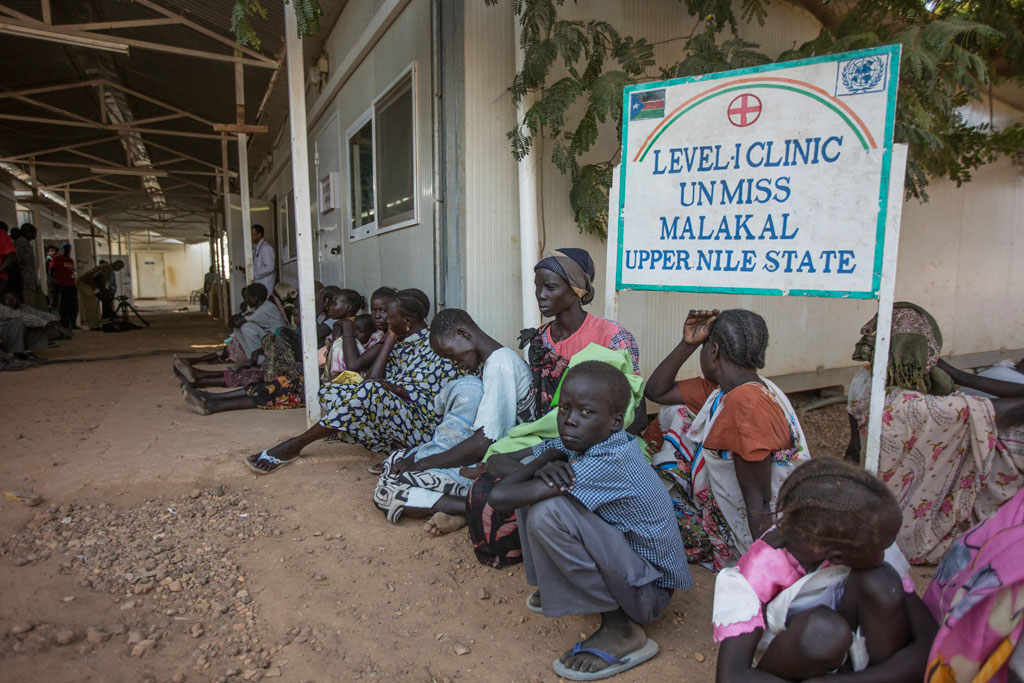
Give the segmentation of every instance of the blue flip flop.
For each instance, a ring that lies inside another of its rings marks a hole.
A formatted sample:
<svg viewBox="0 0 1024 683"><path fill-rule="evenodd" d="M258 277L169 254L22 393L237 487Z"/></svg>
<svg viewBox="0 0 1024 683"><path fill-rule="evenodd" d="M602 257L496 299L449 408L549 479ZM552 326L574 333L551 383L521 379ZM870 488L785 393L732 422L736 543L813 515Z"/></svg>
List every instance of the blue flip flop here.
<svg viewBox="0 0 1024 683"><path fill-rule="evenodd" d="M274 472L297 459L295 458L288 460L282 460L268 454L268 450L264 450L253 460L249 459L253 456L246 456L244 459L245 464L252 470L258 474L262 475L266 475ZM261 461L274 466L267 471L256 466L256 463Z"/></svg>
<svg viewBox="0 0 1024 683"><path fill-rule="evenodd" d="M642 647L620 659L604 651L582 647L582 641L575 644L572 651L573 655L584 653L592 654L608 662L609 666L594 672L583 672L570 669L560 662L560 658L553 661L553 669L556 674L564 679L578 681L593 681L613 677L650 659L657 655L659 651L659 646L653 639L648 639Z"/></svg>

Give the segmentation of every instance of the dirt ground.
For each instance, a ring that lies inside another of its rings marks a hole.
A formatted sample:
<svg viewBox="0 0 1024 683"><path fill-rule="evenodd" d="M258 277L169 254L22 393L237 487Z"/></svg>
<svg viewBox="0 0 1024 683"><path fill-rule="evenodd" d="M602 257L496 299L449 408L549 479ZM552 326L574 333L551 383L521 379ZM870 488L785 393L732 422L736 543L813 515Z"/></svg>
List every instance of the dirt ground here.
<svg viewBox="0 0 1024 683"><path fill-rule="evenodd" d="M302 411L246 411L201 417L185 408L171 372L171 353L199 354L216 347L223 333L204 313L148 312L153 327L120 334L83 333L42 355L52 360L90 360L58 363L1 375L0 488L42 494L39 507L0 498L0 666L7 681L305 681L376 680L429 681L551 681L551 660L597 625L593 617L546 618L527 612L521 565L498 571L477 564L464 532L437 539L423 532L417 519L390 525L371 503L370 454L352 445L318 443L304 458L270 477L257 477L242 465L241 458L305 428ZM716 651L709 628L714 575L693 565L694 590L674 595L666 615L648 631L661 646L660 656L617 680L713 681ZM840 455L848 436L843 405L812 412L803 422L815 454Z"/></svg>

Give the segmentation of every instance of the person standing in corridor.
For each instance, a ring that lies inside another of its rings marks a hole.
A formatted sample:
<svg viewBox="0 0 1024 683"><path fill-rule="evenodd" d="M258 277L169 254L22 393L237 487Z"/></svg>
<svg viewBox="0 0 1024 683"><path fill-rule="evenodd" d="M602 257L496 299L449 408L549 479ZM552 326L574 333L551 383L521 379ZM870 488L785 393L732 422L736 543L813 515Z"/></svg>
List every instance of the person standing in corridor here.
<svg viewBox="0 0 1024 683"><path fill-rule="evenodd" d="M253 255L253 281L264 285L268 292L272 292L276 283L276 277L275 273L276 261L274 249L264 238L264 228L258 224L253 224L251 228L251 232Z"/></svg>
<svg viewBox="0 0 1024 683"><path fill-rule="evenodd" d="M52 257L50 266L56 291L55 298L61 321L61 326L70 329L74 329L78 312L78 291L76 281L76 266L75 261L71 256L71 246L68 241L61 244L61 253Z"/></svg>

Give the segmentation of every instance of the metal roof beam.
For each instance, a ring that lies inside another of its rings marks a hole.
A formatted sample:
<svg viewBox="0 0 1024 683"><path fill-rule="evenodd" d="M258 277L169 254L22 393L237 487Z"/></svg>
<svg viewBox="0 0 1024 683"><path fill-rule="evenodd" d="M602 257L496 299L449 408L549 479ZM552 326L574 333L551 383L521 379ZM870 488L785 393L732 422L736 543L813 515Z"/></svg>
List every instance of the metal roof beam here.
<svg viewBox="0 0 1024 683"><path fill-rule="evenodd" d="M88 121L79 121L72 119L56 119L8 114L0 114L0 119L55 125L59 125L90 128L104 130L184 137L203 139L220 140L220 135L160 129L138 128L130 125L114 124L105 124Z"/></svg>
<svg viewBox="0 0 1024 683"><path fill-rule="evenodd" d="M95 47L101 49L116 49L119 45L123 50L125 46L218 61L275 69L279 66L277 62L261 55L257 58L237 56L233 54L224 54L111 35L93 31L85 31L44 23L22 14L21 18L0 18L0 31L16 33L26 35L18 29L39 32L46 32L47 36L26 36L59 42L64 38L65 42L88 41L95 44L91 45L76 44L85 47ZM204 29L198 31L221 42L228 40L211 31ZM197 31L200 25L193 24L188 27ZM135 0L141 4L144 0ZM1 9L10 9L1 5ZM111 47L102 47L106 43Z"/></svg>
<svg viewBox="0 0 1024 683"><path fill-rule="evenodd" d="M28 159L30 157L36 157L59 152L70 151L80 148L108 142L120 140L119 136L110 136L99 139L51 148L43 150L27 152L8 158L12 162L17 162ZM37 161L36 163L42 163Z"/></svg>

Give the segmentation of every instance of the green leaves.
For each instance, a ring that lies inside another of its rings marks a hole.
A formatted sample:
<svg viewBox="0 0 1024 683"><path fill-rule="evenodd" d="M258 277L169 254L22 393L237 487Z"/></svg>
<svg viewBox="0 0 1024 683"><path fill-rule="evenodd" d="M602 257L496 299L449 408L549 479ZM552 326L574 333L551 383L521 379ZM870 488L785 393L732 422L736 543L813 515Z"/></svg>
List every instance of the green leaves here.
<svg viewBox="0 0 1024 683"><path fill-rule="evenodd" d="M261 41L250 20L253 16L262 19L267 19L267 12L260 0L235 0L231 13L231 29L240 45L249 46L258 51L261 47ZM317 0L286 0L295 6L296 22L299 35L311 35L319 30L322 10Z"/></svg>
<svg viewBox="0 0 1024 683"><path fill-rule="evenodd" d="M700 32L681 37L675 59L658 65L653 46L646 38L625 36L604 20L561 20L558 10L566 0L514 0L526 60L511 89L517 102L530 93L536 98L517 128L508 133L513 155L520 160L530 153L537 136L550 136L551 163L571 180L569 199L580 230L604 237L612 169L619 154L604 162L582 163L582 156L591 154L601 134L613 124L616 137L621 136L622 89L629 84L711 73L773 62L755 44L736 37L739 20L764 24L769 14L766 0L741 0L737 18L732 0L678 0L702 25ZM824 24L817 38L778 56L778 62L896 43L901 44L903 57L894 138L911 146L906 179L906 194L926 201L928 178L947 177L959 184L970 180L974 169L1003 155L1019 155L1024 143L1024 127L1016 125L999 131L966 122L960 108L979 99L990 83L1008 79L1024 82L1024 0L942 0L926 5L917 0L853 0L842 4L823 0L802 0L801 4Z"/></svg>

